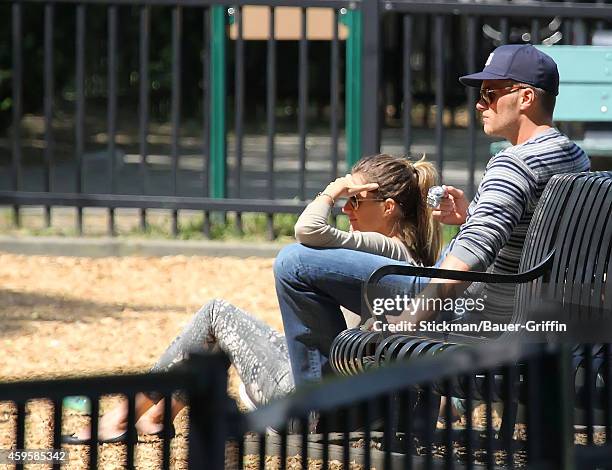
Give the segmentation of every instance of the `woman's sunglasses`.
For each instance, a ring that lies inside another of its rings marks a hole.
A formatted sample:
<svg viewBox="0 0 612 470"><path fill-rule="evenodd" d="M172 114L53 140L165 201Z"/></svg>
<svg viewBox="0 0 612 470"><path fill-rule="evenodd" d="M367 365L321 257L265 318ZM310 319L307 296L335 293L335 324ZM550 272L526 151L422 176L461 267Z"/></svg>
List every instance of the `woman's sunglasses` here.
<svg viewBox="0 0 612 470"><path fill-rule="evenodd" d="M379 202L384 201L387 199L377 198L370 199L364 198L360 199L355 196L350 196L348 199L353 209L356 210L358 209L360 202Z"/></svg>
<svg viewBox="0 0 612 470"><path fill-rule="evenodd" d="M498 93L507 90L511 90L504 94L510 94L520 90L530 88L525 86L513 88L516 85L511 85L506 87L491 89L480 89L480 98L488 107L496 100Z"/></svg>

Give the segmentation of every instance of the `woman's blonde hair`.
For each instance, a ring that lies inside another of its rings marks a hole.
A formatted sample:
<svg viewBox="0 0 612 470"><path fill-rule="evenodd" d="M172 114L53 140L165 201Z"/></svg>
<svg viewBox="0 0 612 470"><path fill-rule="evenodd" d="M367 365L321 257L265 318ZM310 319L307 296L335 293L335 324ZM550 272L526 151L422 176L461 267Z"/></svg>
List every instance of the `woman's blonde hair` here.
<svg viewBox="0 0 612 470"><path fill-rule="evenodd" d="M351 172L363 174L367 182L379 183L377 193L380 198L392 198L399 206L401 215L398 221L398 236L413 252L417 261L427 266L433 265L440 255L442 241L440 224L432 218L432 211L426 204L427 193L429 188L436 185L438 181L438 174L434 165L426 161L424 156L416 162L404 157L393 156L386 154L379 154L363 158L354 165Z"/></svg>

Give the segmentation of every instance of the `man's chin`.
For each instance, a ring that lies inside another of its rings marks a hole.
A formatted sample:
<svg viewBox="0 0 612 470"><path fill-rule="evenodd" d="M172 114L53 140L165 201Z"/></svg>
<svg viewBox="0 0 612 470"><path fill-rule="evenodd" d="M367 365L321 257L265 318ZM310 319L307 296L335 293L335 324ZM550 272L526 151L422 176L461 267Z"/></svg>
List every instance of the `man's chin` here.
<svg viewBox="0 0 612 470"><path fill-rule="evenodd" d="M483 130L486 135L490 137L493 137L506 138L498 132L496 130L485 124L483 127Z"/></svg>

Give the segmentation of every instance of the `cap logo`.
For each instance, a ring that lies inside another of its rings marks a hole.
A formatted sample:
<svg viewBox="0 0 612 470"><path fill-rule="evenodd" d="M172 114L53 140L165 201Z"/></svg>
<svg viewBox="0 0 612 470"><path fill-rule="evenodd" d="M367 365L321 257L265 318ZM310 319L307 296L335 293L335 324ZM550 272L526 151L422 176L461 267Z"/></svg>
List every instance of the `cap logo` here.
<svg viewBox="0 0 612 470"><path fill-rule="evenodd" d="M492 51L488 57L486 63L485 62L485 67L490 65L491 62L493 58L494 54Z"/></svg>

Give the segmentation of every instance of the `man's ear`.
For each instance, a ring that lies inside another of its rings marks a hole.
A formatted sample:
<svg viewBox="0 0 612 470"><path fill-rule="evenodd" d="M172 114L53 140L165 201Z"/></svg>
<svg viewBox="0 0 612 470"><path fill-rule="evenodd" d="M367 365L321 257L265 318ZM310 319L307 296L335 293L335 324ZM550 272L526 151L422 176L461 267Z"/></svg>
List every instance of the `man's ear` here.
<svg viewBox="0 0 612 470"><path fill-rule="evenodd" d="M520 90L520 104L521 110L527 109L533 106L535 102L536 96L535 91L531 88L527 88Z"/></svg>

